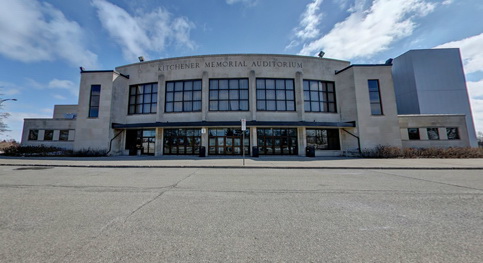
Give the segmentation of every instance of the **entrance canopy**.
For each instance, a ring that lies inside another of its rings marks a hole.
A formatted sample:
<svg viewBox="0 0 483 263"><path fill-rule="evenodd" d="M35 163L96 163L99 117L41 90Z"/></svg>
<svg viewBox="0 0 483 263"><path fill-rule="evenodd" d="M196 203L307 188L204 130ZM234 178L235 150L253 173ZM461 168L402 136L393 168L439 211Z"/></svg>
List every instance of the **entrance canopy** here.
<svg viewBox="0 0 483 263"><path fill-rule="evenodd" d="M215 122L203 121L201 122L166 122L144 123L137 123L127 124L113 123L111 127L115 129L132 128L153 128L160 127L158 128L169 127L218 127L227 126L234 127L241 126L241 121L217 121ZM308 122L304 121L296 122L270 121L247 121L247 126L258 127L262 126L273 127L283 127L287 126L292 127L328 127L347 128L356 127L355 121L347 122Z"/></svg>

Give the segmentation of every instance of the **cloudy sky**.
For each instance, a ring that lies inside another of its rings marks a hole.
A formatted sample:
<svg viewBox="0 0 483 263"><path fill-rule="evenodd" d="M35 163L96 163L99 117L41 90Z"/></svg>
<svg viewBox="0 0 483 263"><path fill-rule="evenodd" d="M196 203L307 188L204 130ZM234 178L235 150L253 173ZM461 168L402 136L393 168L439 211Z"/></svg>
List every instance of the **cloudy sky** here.
<svg viewBox="0 0 483 263"><path fill-rule="evenodd" d="M0 135L0 139L20 139L24 118L52 117L53 104L77 104L80 65L89 70L111 70L118 66L135 62L141 54L147 59L212 54L235 53L262 53L316 55L321 49L326 52L325 57L348 60L354 63L382 63L411 49L419 49L443 47L459 47L461 51L477 130L483 132L483 1L479 0L202 0L0 0L0 92L2 99L15 98L19 101L4 101L2 110L12 113L7 122L12 131Z"/></svg>

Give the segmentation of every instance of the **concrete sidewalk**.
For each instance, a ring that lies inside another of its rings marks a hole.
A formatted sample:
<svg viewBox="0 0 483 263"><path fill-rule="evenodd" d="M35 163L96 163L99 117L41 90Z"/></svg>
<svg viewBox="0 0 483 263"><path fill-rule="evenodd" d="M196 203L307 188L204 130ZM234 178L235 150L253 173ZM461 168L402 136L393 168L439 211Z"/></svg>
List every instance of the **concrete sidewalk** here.
<svg viewBox="0 0 483 263"><path fill-rule="evenodd" d="M136 156L96 157L40 157L36 158L26 157L10 157L0 156L0 166L44 166L67 167L98 167L113 168L117 167L124 168L136 167L151 168L245 168L286 169L483 169L483 159L373 159L338 157L319 157L313 158L293 156L265 156L257 158L245 158L245 165L243 165L243 159L239 157L215 157L173 156L151 157L144 156L140 157Z"/></svg>

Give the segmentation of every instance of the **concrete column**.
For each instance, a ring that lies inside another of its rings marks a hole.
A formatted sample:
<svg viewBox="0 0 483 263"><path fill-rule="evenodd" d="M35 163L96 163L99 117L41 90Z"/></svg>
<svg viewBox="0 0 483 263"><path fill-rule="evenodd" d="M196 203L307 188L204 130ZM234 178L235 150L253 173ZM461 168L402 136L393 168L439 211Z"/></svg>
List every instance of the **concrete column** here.
<svg viewBox="0 0 483 263"><path fill-rule="evenodd" d="M209 108L209 83L208 72L204 71L203 70L202 79L202 121L206 121Z"/></svg>
<svg viewBox="0 0 483 263"><path fill-rule="evenodd" d="M60 137L60 130L54 130L53 133L53 141L58 141Z"/></svg>
<svg viewBox="0 0 483 263"><path fill-rule="evenodd" d="M164 118L163 119L165 107L165 97L166 91L165 93L166 85L165 76L164 74L160 74L159 76L158 74L158 95L157 116L156 120L159 122L161 122Z"/></svg>
<svg viewBox="0 0 483 263"><path fill-rule="evenodd" d="M427 132L427 129L425 128L419 128L420 138L420 140L429 140Z"/></svg>
<svg viewBox="0 0 483 263"><path fill-rule="evenodd" d="M257 128L255 127L250 127L250 145L251 147L255 147L258 146L257 137ZM253 155L252 149L251 148L250 151L252 157Z"/></svg>
<svg viewBox="0 0 483 263"><path fill-rule="evenodd" d="M164 138L164 129L162 128L156 128L155 131L156 136L155 137L155 156L163 156Z"/></svg>
<svg viewBox="0 0 483 263"><path fill-rule="evenodd" d="M446 128L438 128L438 131L440 140L448 140L447 134L446 132ZM54 134L54 139L55 137L55 132Z"/></svg>
<svg viewBox="0 0 483 263"><path fill-rule="evenodd" d="M295 73L295 81L294 85L295 91L295 98L296 110L298 114L298 117L300 121L305 121L304 101L303 84L303 73L299 71Z"/></svg>
<svg viewBox="0 0 483 263"><path fill-rule="evenodd" d="M249 106L252 118L252 121L256 121L257 119L257 114L256 95L256 77L254 69L249 72Z"/></svg>
<svg viewBox="0 0 483 263"><path fill-rule="evenodd" d="M206 149L206 156L208 156L209 148L209 131L208 127L201 127L201 129L205 129L206 132L201 134L201 146L204 146Z"/></svg>
<svg viewBox="0 0 483 263"><path fill-rule="evenodd" d="M297 131L298 137L297 135L298 143L298 155L301 156L305 156L306 141L306 128L304 127L297 127Z"/></svg>
<svg viewBox="0 0 483 263"><path fill-rule="evenodd" d="M45 130L39 130L38 135L38 140L43 141L44 140Z"/></svg>

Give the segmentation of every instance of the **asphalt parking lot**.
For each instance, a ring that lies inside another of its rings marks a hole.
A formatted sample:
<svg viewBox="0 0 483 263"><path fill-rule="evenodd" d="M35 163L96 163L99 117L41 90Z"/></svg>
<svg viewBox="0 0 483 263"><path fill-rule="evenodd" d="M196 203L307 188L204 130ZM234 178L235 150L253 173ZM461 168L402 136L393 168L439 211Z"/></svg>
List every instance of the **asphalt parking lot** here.
<svg viewBox="0 0 483 263"><path fill-rule="evenodd" d="M0 262L281 262L483 262L483 175L481 170L409 170L266 169L158 168L113 168L17 166L0 166Z"/></svg>

